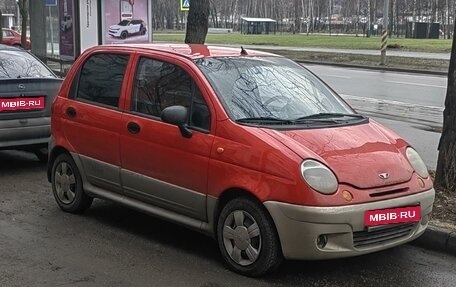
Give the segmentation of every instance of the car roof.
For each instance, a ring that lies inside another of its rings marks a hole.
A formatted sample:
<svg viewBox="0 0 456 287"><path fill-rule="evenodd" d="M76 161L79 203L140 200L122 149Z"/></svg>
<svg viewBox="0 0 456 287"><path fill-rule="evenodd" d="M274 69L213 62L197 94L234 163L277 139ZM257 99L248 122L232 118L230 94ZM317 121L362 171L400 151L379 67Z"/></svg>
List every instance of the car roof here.
<svg viewBox="0 0 456 287"><path fill-rule="evenodd" d="M126 44L106 45L98 46L99 49L103 49L103 47L107 47L110 49L115 49L115 47L121 47L130 49L134 49L156 51L178 55L190 59L194 59L212 57L237 57L244 56L242 57L263 56L270 56L281 57L274 54L249 49L245 50L248 54L241 54L242 49L241 46L237 47L230 47L214 46L199 44L181 44L149 43L146 44Z"/></svg>
<svg viewBox="0 0 456 287"><path fill-rule="evenodd" d="M19 48L15 48L17 47L1 44L0 45L0 51L6 51L4 50L11 51L26 51L24 50Z"/></svg>

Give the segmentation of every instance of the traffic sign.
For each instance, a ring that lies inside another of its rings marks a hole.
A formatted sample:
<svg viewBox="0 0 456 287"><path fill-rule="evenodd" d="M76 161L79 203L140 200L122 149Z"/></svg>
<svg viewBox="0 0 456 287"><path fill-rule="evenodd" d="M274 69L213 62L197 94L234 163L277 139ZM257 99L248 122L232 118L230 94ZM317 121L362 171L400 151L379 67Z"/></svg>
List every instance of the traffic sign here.
<svg viewBox="0 0 456 287"><path fill-rule="evenodd" d="M190 0L180 0L180 10L183 11L189 11L190 5Z"/></svg>
<svg viewBox="0 0 456 287"><path fill-rule="evenodd" d="M45 0L45 6L57 6L57 0Z"/></svg>

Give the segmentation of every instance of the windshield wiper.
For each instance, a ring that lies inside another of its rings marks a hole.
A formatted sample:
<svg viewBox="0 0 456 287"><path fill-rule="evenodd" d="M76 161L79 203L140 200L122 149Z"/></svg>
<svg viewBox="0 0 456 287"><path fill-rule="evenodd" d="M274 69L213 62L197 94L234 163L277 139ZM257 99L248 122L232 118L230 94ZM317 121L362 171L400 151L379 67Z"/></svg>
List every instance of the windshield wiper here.
<svg viewBox="0 0 456 287"><path fill-rule="evenodd" d="M280 124L287 125L295 123L293 122L295 121L281 119L272 117L248 117L250 118L245 118L237 119L236 122L245 123L267 124Z"/></svg>
<svg viewBox="0 0 456 287"><path fill-rule="evenodd" d="M357 119L365 119L365 117L361 115L357 114L334 113L318 113L311 115L305 116L295 119L296 122L304 121L309 120L321 120L328 119L333 120L337 118L349 117Z"/></svg>

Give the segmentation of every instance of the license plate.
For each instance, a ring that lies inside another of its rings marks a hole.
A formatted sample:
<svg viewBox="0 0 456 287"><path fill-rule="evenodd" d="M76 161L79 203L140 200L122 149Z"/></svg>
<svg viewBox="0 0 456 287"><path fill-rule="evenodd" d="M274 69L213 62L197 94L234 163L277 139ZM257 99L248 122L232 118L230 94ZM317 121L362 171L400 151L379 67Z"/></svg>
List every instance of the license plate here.
<svg viewBox="0 0 456 287"><path fill-rule="evenodd" d="M13 111L20 111L37 110L41 110L45 108L45 97L41 96L42 97L31 97L9 98L4 98L0 99L0 112Z"/></svg>
<svg viewBox="0 0 456 287"><path fill-rule="evenodd" d="M400 223L415 222L419 222L421 218L421 210L420 206L415 206L411 207L405 207L389 209L375 210L366 211L364 216L364 220L365 226L375 226L380 225Z"/></svg>

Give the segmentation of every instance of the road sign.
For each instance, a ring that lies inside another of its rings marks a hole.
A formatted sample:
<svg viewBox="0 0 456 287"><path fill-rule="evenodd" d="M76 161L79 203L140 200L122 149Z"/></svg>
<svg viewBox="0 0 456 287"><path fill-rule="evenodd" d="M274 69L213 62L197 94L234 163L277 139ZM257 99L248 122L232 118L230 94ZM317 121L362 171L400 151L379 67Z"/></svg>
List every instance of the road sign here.
<svg viewBox="0 0 456 287"><path fill-rule="evenodd" d="M183 11L189 11L190 5L190 0L180 0L180 10Z"/></svg>
<svg viewBox="0 0 456 287"><path fill-rule="evenodd" d="M45 6L57 6L57 0L45 0Z"/></svg>

